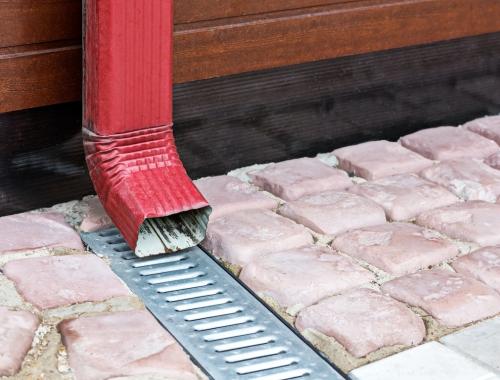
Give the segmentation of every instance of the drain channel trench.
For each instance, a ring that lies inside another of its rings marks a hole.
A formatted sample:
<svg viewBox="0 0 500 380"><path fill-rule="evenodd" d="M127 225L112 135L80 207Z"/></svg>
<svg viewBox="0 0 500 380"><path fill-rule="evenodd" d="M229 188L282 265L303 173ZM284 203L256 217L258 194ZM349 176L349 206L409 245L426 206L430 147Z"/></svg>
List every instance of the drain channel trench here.
<svg viewBox="0 0 500 380"><path fill-rule="evenodd" d="M130 249L117 230L113 229L80 235L93 252L105 256L110 260L112 269L145 304L148 309L179 342L197 363L215 380L252 380L317 379L340 380L344 378L328 362L307 344L229 274L211 257L199 247L191 248L176 254L170 254L148 258L138 258Z"/></svg>

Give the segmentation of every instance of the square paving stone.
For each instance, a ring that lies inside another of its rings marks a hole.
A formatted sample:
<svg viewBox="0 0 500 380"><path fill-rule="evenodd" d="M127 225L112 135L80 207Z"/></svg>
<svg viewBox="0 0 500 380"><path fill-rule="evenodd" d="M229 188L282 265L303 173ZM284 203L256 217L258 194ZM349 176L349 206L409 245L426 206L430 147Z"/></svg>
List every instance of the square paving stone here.
<svg viewBox="0 0 500 380"><path fill-rule="evenodd" d="M471 380L498 380L499 378L493 373L461 355L436 342L431 342L367 365L349 372L349 379L354 380Z"/></svg>
<svg viewBox="0 0 500 380"><path fill-rule="evenodd" d="M309 327L327 336L332 337L345 346L346 350L355 357L360 358L383 347L398 345L414 346L420 343L425 338L425 327L421 317L413 313L409 308L389 297L370 289L356 289L345 294L324 300L315 305L307 307L300 312L296 321L296 326L300 333Z"/></svg>
<svg viewBox="0 0 500 380"><path fill-rule="evenodd" d="M479 134L489 139L494 141L500 145L500 115L498 116L493 116L482 118L476 119L467 123L462 126L463 129Z"/></svg>
<svg viewBox="0 0 500 380"><path fill-rule="evenodd" d="M338 149L332 152L337 156L339 163L339 168L360 177L370 180L386 177L393 175L407 173L417 173L433 164L431 161L393 142L383 140L381 141L374 141L346 147Z"/></svg>
<svg viewBox="0 0 500 380"><path fill-rule="evenodd" d="M444 345L453 350L478 362L478 364L485 365L500 377L500 316L490 320L482 322L450 335L440 338L440 340Z"/></svg>
<svg viewBox="0 0 500 380"><path fill-rule="evenodd" d="M420 174L421 177L444 187L460 198L467 200L482 200L492 202L496 202L497 198L500 194L500 170L496 170L485 164L477 160L470 158L457 158L442 162L432 167L423 170Z"/></svg>
<svg viewBox="0 0 500 380"><path fill-rule="evenodd" d="M341 293L349 289L375 280L375 276L369 271L359 266L347 258L325 247L315 246L306 246L281 252L272 253L263 258L254 261L243 268L239 278L253 290L269 296L278 302L280 306L285 308L299 303L305 306L311 305L326 297Z"/></svg>
<svg viewBox="0 0 500 380"><path fill-rule="evenodd" d="M40 323L40 318L34 314L24 311L12 311L5 307L0 307L0 377L5 376L11 376L19 372L23 361L27 353L31 349L31 345L34 338L34 334Z"/></svg>
<svg viewBox="0 0 500 380"><path fill-rule="evenodd" d="M335 236L348 230L384 223L386 219L383 209L371 201L357 195L344 191L327 191L321 193L303 197L295 201L289 202L279 208L278 213L303 225L318 233L331 236Z"/></svg>
<svg viewBox="0 0 500 380"><path fill-rule="evenodd" d="M494 169L500 170L500 152L499 152L488 157L484 162L487 165Z"/></svg>
<svg viewBox="0 0 500 380"><path fill-rule="evenodd" d="M407 220L415 218L421 212L459 202L459 199L447 190L442 187L427 181L423 180L414 174L401 174L367 182L352 187L348 190L353 193L369 199L382 207L384 210L388 219L399 221Z"/></svg>
<svg viewBox="0 0 500 380"><path fill-rule="evenodd" d="M3 269L4 275L14 282L19 293L25 300L40 310L50 309L85 302L97 302L104 301L112 297L125 296L131 295L129 291L103 260L92 254L85 255L74 255L28 258L8 262Z"/></svg>
<svg viewBox="0 0 500 380"><path fill-rule="evenodd" d="M500 247L486 247L463 256L452 263L452 266L457 272L482 282L496 290L500 295Z"/></svg>
<svg viewBox="0 0 500 380"><path fill-rule="evenodd" d="M352 256L363 260L389 273L397 275L404 275L454 257L459 253L457 246L434 233L409 223L386 223L384 224L351 231L342 234L335 239L332 244L333 248Z"/></svg>
<svg viewBox="0 0 500 380"><path fill-rule="evenodd" d="M425 129L403 137L401 139L402 145L407 148L427 158L434 160L442 161L460 157L469 157L483 159L499 151L499 147L497 143L478 134L460 128L448 126Z"/></svg>
<svg viewBox="0 0 500 380"><path fill-rule="evenodd" d="M495 290L480 282L466 276L446 270L434 269L407 275L382 284L381 290L398 300L423 309L434 318L443 326L450 328L454 328L495 315L500 313L500 296Z"/></svg>
<svg viewBox="0 0 500 380"><path fill-rule="evenodd" d="M55 212L47 213L27 213L8 216L0 217L0 254L14 253L46 247L63 247L84 250L80 237L72 227L67 224L63 215Z"/></svg>
<svg viewBox="0 0 500 380"><path fill-rule="evenodd" d="M310 158L301 158L274 164L253 173L252 183L257 186L287 201L294 200L304 196L321 192L328 190L345 189L353 185L347 174L340 170L334 168L316 159Z"/></svg>
<svg viewBox="0 0 500 380"><path fill-rule="evenodd" d="M243 210L209 222L207 229L206 237L201 244L216 256L230 263L242 266L271 253L295 248L313 243L312 236L305 227L298 224L291 220L282 217L268 210Z"/></svg>
<svg viewBox="0 0 500 380"><path fill-rule="evenodd" d="M99 231L114 227L114 225L110 218L107 214L98 197L97 196L92 198L87 199L81 202L83 204L80 208L86 207L87 209L83 211L84 218L79 228L84 232L92 232Z"/></svg>
<svg viewBox="0 0 500 380"><path fill-rule="evenodd" d="M192 364L179 345L167 331L163 329L152 315L145 311L131 311L123 313L68 319L59 323L58 329L62 335L62 341L67 351L70 365L74 372L77 380L105 380L122 376L126 377L146 375L158 375L178 380L197 380Z"/></svg>
<svg viewBox="0 0 500 380"><path fill-rule="evenodd" d="M500 205L481 201L468 201L428 211L419 215L416 220L417 225L435 230L452 238L467 242L474 242L484 247L491 246L500 245L500 216Z"/></svg>
<svg viewBox="0 0 500 380"><path fill-rule="evenodd" d="M238 211L250 209L265 209L270 210L278 208L278 202L270 198L253 186L240 180L235 177L223 175L221 176L211 177L193 181L212 208L212 212L210 216L210 220L214 220L221 217Z"/></svg>

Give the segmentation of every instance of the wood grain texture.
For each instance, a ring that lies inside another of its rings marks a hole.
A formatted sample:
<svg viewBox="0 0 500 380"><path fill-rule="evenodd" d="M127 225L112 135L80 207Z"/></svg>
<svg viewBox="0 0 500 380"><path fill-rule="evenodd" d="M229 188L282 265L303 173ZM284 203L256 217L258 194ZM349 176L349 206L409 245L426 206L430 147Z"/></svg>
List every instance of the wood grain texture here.
<svg viewBox="0 0 500 380"><path fill-rule="evenodd" d="M82 19L81 12L81 0L0 0L0 48L4 47L77 38L81 38L81 25Z"/></svg>
<svg viewBox="0 0 500 380"><path fill-rule="evenodd" d="M81 57L82 52L79 40L68 40L68 41L44 43L40 44L0 49L0 113L29 108L72 101L81 99L81 84L82 80Z"/></svg>

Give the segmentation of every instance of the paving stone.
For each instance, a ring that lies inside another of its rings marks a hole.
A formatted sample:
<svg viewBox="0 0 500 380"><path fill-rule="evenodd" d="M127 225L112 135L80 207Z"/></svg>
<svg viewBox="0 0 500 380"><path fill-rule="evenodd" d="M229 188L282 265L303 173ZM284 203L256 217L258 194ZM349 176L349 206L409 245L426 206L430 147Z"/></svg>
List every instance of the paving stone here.
<svg viewBox="0 0 500 380"><path fill-rule="evenodd" d="M422 308L434 318L443 326L450 328L454 328L495 315L500 313L500 295L491 288L480 282L457 273L441 269L433 269L407 275L384 283L381 288L382 292L387 293L397 300Z"/></svg>
<svg viewBox="0 0 500 380"><path fill-rule="evenodd" d="M367 182L352 187L348 190L353 193L369 199L382 207L384 210L388 219L399 221L413 219L421 212L440 207L456 203L460 200L447 190L442 187L427 181L423 180L414 174L401 174Z"/></svg>
<svg viewBox="0 0 500 380"><path fill-rule="evenodd" d="M301 332L307 329L311 328L335 339L346 347L349 353L358 358L363 357L372 352L383 347L398 345L410 346L419 344L425 338L425 327L422 319L405 306L389 297L370 289L356 289L345 294L324 300L313 306L309 306L300 312L296 321L296 327Z"/></svg>
<svg viewBox="0 0 500 380"><path fill-rule="evenodd" d="M500 377L500 316L490 320L482 322L450 335L441 338L440 340L444 345L453 350L478 362L478 364L485 365Z"/></svg>
<svg viewBox="0 0 500 380"><path fill-rule="evenodd" d="M223 176L210 177L194 181L195 184L212 208L212 212L210 216L210 220L214 220L221 217L238 211L250 209L265 209L270 210L278 208L278 202L270 198L253 186L235 177L223 175Z"/></svg>
<svg viewBox="0 0 500 380"><path fill-rule="evenodd" d="M467 123L462 126L463 129L479 134L489 139L494 141L500 145L500 115L498 116L493 116L482 118L476 119Z"/></svg>
<svg viewBox="0 0 500 380"><path fill-rule="evenodd" d="M338 149L333 152L339 160L339 168L360 177L370 180L386 177L393 175L407 173L417 173L433 164L431 161L393 142L383 140L381 141L374 141L346 147Z"/></svg>
<svg viewBox="0 0 500 380"><path fill-rule="evenodd" d="M452 263L452 267L459 273L477 280L486 284L494 289L500 294L500 247L486 247L463 256Z"/></svg>
<svg viewBox="0 0 500 380"><path fill-rule="evenodd" d="M427 158L434 160L442 161L460 157L469 157L483 159L499 151L498 144L491 140L477 134L460 128L448 126L439 127L421 130L412 134L402 137L401 142L403 146Z"/></svg>
<svg viewBox="0 0 500 380"><path fill-rule="evenodd" d="M63 215L59 213L49 212L51 213L27 213L8 216L0 217L0 254L6 254L36 249L46 247L61 247L72 248L82 250L84 249L80 238L76 231L67 224Z"/></svg>
<svg viewBox="0 0 500 380"><path fill-rule="evenodd" d="M12 311L5 307L0 307L0 377L5 376L11 376L19 372L22 363L27 353L30 349L34 338L34 334L40 323L40 318L34 314L24 311Z"/></svg>
<svg viewBox="0 0 500 380"><path fill-rule="evenodd" d="M50 309L83 302L97 302L106 300L112 297L131 295L129 291L121 282L104 261L92 254L80 255L75 255L40 257L28 258L12 261L6 264L3 269L4 275L15 283L17 289L21 296L39 310Z"/></svg>
<svg viewBox="0 0 500 380"><path fill-rule="evenodd" d="M287 201L294 200L304 196L330 190L345 189L353 185L346 173L340 170L335 169L319 160L311 158L300 158L271 165L252 174L252 183L257 186Z"/></svg>
<svg viewBox="0 0 500 380"><path fill-rule="evenodd" d="M334 190L303 197L295 201L289 202L279 208L278 213L303 225L318 233L331 236L335 236L347 230L369 226L384 223L386 220L384 210L371 201L354 194L344 191L336 191Z"/></svg>
<svg viewBox="0 0 500 380"><path fill-rule="evenodd" d="M306 228L292 221L267 210L243 210L209 222L207 229L206 238L202 241L202 245L216 256L230 263L243 266L254 260L265 256L270 253L295 248L313 243L313 238Z"/></svg>
<svg viewBox="0 0 500 380"><path fill-rule="evenodd" d="M77 380L103 380L122 376L159 375L178 380L197 380L194 369L190 361L179 345L167 331L162 328L153 316L149 312L141 311L132 311L123 313L68 319L61 322L57 327L62 335L62 340L68 354L70 365L74 372Z"/></svg>
<svg viewBox="0 0 500 380"><path fill-rule="evenodd" d="M466 157L462 158L458 158L445 161L424 170L420 174L421 177L444 187L460 198L467 200L482 200L492 202L496 202L497 198L500 194L500 170L496 170L485 164L475 159Z"/></svg>
<svg viewBox="0 0 500 380"><path fill-rule="evenodd" d="M500 205L481 201L468 201L428 211L419 215L416 220L416 224L423 227L433 229L452 238L467 242L473 242L478 244L482 247L500 245L500 216Z"/></svg>
<svg viewBox="0 0 500 380"><path fill-rule="evenodd" d="M298 304L309 306L326 297L344 292L349 289L375 280L375 276L367 270L357 265L347 258L325 247L315 246L306 246L272 254L252 262L243 268L239 278L253 290L271 297L279 303L281 307L286 308Z"/></svg>
<svg viewBox="0 0 500 380"><path fill-rule="evenodd" d="M92 232L99 231L114 227L113 222L107 214L98 197L94 197L85 200L82 202L88 205L88 209L84 213L84 218L80 225L80 229L84 232Z"/></svg>
<svg viewBox="0 0 500 380"><path fill-rule="evenodd" d="M500 152L499 152L488 157L484 162L487 165L494 169L499 170L500 170Z"/></svg>
<svg viewBox="0 0 500 380"><path fill-rule="evenodd" d="M496 380L500 379L490 371L436 342L431 342L376 362L354 370L349 373L349 379L354 380L441 380Z"/></svg>
<svg viewBox="0 0 500 380"><path fill-rule="evenodd" d="M361 259L389 273L397 275L404 275L454 257L459 253L457 246L435 233L409 223L387 223L379 225L351 231L342 234L333 241L332 247L351 256Z"/></svg>

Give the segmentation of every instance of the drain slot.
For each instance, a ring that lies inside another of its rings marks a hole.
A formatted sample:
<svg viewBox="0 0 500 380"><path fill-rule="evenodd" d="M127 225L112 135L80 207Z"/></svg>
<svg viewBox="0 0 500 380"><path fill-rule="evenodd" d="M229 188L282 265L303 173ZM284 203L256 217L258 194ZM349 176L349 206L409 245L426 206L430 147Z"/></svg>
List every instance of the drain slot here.
<svg viewBox="0 0 500 380"><path fill-rule="evenodd" d="M112 270L143 300L147 307L208 374L212 379L243 380L280 380L301 378L339 380L344 378L294 332L282 322L204 251L197 247L185 250L179 253L139 259L128 247L116 229L82 234L82 238L95 253L104 255L110 260Z"/></svg>

